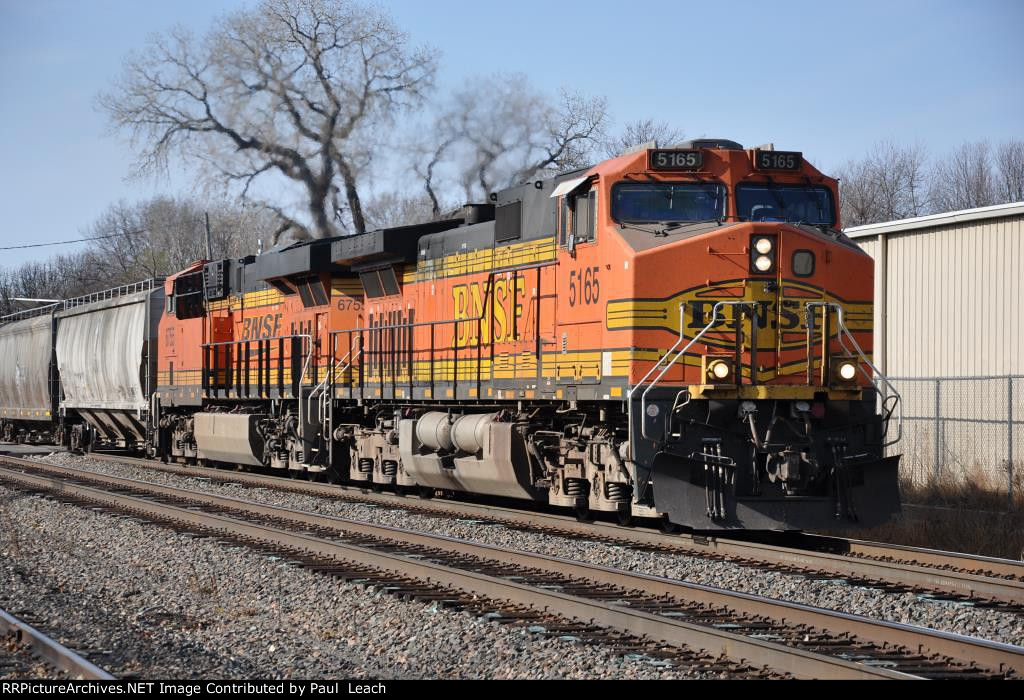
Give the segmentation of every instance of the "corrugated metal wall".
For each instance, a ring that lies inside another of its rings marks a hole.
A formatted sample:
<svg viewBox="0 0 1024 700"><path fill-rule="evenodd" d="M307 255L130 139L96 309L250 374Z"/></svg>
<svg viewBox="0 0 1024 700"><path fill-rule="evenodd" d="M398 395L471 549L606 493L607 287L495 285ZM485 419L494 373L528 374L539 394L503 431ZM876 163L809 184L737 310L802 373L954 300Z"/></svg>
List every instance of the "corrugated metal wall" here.
<svg viewBox="0 0 1024 700"><path fill-rule="evenodd" d="M1024 216L982 220L888 235L886 310L876 303L876 349L882 313L887 314L886 374L898 376L964 376L1020 374L1024 372ZM877 236L856 240L877 261L880 244ZM882 273L876 267L876 302L879 296Z"/></svg>
<svg viewBox="0 0 1024 700"><path fill-rule="evenodd" d="M90 306L60 315L56 351L64 396L60 406L67 408L126 409L135 410L144 409L149 405L142 386L141 368L143 347L146 337L146 305L148 293L117 299L121 305L95 309Z"/></svg>
<svg viewBox="0 0 1024 700"><path fill-rule="evenodd" d="M887 234L885 307L881 302L883 273L878 264L882 244L879 235L855 239L876 261L875 286L875 345L877 358L883 317L886 323L885 371L902 395L906 421L903 441L893 449L904 454L903 471L917 481L950 476L986 482L993 488L1006 490L1013 481L1019 481L1024 462L1024 379L1005 376L1024 374L1024 216L992 218ZM940 381L911 378L944 377Z"/></svg>
<svg viewBox="0 0 1024 700"><path fill-rule="evenodd" d="M52 355L52 317L48 314L34 318L10 323L0 328L0 413L6 417L39 420L49 420L52 403L49 386L49 374Z"/></svg>

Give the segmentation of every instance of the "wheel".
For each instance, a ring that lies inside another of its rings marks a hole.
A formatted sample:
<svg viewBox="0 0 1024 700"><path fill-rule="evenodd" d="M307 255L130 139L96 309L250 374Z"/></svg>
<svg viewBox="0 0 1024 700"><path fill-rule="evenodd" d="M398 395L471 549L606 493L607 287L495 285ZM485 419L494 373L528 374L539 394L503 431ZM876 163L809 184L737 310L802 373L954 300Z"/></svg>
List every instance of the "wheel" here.
<svg viewBox="0 0 1024 700"><path fill-rule="evenodd" d="M418 491L420 498L425 499L433 499L435 491L432 487L419 486Z"/></svg>
<svg viewBox="0 0 1024 700"><path fill-rule="evenodd" d="M617 518L620 525L625 526L630 526L633 524L633 520L631 511L623 511L621 510L617 512Z"/></svg>
<svg viewBox="0 0 1024 700"><path fill-rule="evenodd" d="M585 505L576 505L573 509L575 515L577 519L582 522L590 521L590 513L589 506Z"/></svg>

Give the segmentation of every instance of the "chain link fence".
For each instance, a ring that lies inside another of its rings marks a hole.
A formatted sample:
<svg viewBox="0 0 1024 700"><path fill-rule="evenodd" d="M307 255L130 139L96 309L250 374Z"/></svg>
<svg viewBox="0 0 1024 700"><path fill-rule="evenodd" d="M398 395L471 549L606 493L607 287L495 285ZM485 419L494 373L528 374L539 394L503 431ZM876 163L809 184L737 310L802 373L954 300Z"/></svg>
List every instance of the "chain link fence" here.
<svg viewBox="0 0 1024 700"><path fill-rule="evenodd" d="M1005 494L1009 506L1023 498L1024 478L1024 375L972 377L889 377L903 401L903 440L889 448L892 453L902 453L902 475L917 485L940 484L969 484L986 490Z"/></svg>

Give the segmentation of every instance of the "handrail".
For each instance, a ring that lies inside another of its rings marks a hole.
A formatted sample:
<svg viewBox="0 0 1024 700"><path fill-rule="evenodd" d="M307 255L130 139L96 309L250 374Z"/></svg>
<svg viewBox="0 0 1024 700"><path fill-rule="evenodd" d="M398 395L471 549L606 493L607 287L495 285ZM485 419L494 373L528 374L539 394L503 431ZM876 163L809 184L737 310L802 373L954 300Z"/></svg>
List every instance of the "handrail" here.
<svg viewBox="0 0 1024 700"><path fill-rule="evenodd" d="M224 346L241 345L254 342L281 340L286 340L300 338L306 340L306 350L304 353L305 357L298 381L298 386L301 387L304 382L313 354L314 340L312 334L299 333L267 338L234 340L230 341L221 341L201 344L200 347L204 349Z"/></svg>
<svg viewBox="0 0 1024 700"><path fill-rule="evenodd" d="M64 310L100 301L152 290L165 281L165 277L152 277L141 281L122 285L68 299L62 302Z"/></svg>
<svg viewBox="0 0 1024 700"><path fill-rule="evenodd" d="M0 325L42 316L53 313L64 302L55 302L29 309L25 309L0 316Z"/></svg>
<svg viewBox="0 0 1024 700"><path fill-rule="evenodd" d="M511 269L490 272L486 279L481 311L478 316L461 319L446 319L405 323L397 323L332 330L328 333L330 337L346 334L359 334L363 336L393 330L413 330L419 328L431 328L431 335L433 339L433 328L450 325L454 325L457 331L460 324L477 324L477 340L475 345L451 348L457 366L459 353L476 350L477 355L476 380L478 393L481 380L481 355L484 345L483 339L484 321L489 320L493 323L494 311L495 278L507 272L515 272L519 269ZM410 351L409 377L411 386L414 374L412 357L415 351ZM531 269L544 266L551 263L528 265L521 269ZM453 383L458 384L457 368L453 372ZM493 355L494 340L492 336L489 343ZM392 355L398 351L394 347L388 350ZM371 356L382 353L384 351L371 351ZM381 381L382 387L385 380L383 371ZM435 350L432 342L428 352ZM394 385L396 375L392 374L391 378Z"/></svg>
<svg viewBox="0 0 1024 700"><path fill-rule="evenodd" d="M20 320L37 317L58 311L70 309L96 302L151 290L164 281L163 277L153 277L148 279L111 288L50 303L30 309L25 309L0 316L0 325Z"/></svg>
<svg viewBox="0 0 1024 700"><path fill-rule="evenodd" d="M307 414L311 413L311 402L319 389L321 401L318 410L318 417L321 424L324 422L323 397L328 395L326 385L333 382L335 372L336 363L345 362L345 366L341 368L342 373L352 366L356 358L361 355L363 349L359 349L352 357L350 361L346 361L352 353L351 348L343 357L336 360L332 357L323 380L312 389L307 400Z"/></svg>
<svg viewBox="0 0 1024 700"><path fill-rule="evenodd" d="M646 426L646 421L643 417L646 413L646 397L650 390L654 388L671 367L702 337L717 323L719 310L725 306L747 305L751 303L749 300L717 301L712 310L712 316L710 322L666 364L650 385L645 389L641 397L641 436L646 439L654 439L647 435ZM684 305L680 302L680 336L674 345L655 364L641 380L633 387L629 391L628 397L631 399L633 395L676 349L685 340L685 325L684 321L685 309ZM629 414L631 418L633 411L632 401L629 402Z"/></svg>
<svg viewBox="0 0 1024 700"><path fill-rule="evenodd" d="M805 307L809 313L813 307L834 308L840 331L837 336L840 346L849 355L853 355L842 339L844 334L849 339L862 363L870 367L875 376L870 374L858 363L858 369L877 390L879 383L875 380L876 375L896 399L893 408L888 412L891 417L891 410L898 410L898 416L897 435L895 439L882 443L882 447L888 447L902 440L903 418L902 398L900 394L886 376L867 357L846 325L844 319L844 309L839 303L821 301L817 302L806 302ZM882 404L883 411L888 398L884 398Z"/></svg>
<svg viewBox="0 0 1024 700"><path fill-rule="evenodd" d="M329 364L324 377L317 385L312 388L307 398L307 415L311 414L311 405L314 398L317 394L317 391L324 387L329 379L331 374L333 371L333 357L332 359L332 363ZM322 411L318 406L318 417L323 424Z"/></svg>

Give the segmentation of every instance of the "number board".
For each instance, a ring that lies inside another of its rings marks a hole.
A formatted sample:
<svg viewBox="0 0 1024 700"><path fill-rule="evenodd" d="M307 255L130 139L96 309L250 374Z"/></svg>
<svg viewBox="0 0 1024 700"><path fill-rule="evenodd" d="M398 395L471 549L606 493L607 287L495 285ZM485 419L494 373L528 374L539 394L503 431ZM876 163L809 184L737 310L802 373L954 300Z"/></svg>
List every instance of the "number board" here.
<svg viewBox="0 0 1024 700"><path fill-rule="evenodd" d="M703 166L703 152L699 150L665 149L648 150L649 160L649 170L661 171L700 170Z"/></svg>
<svg viewBox="0 0 1024 700"><path fill-rule="evenodd" d="M758 170L773 170L796 171L802 169L802 153L798 152L754 150L754 168Z"/></svg>

